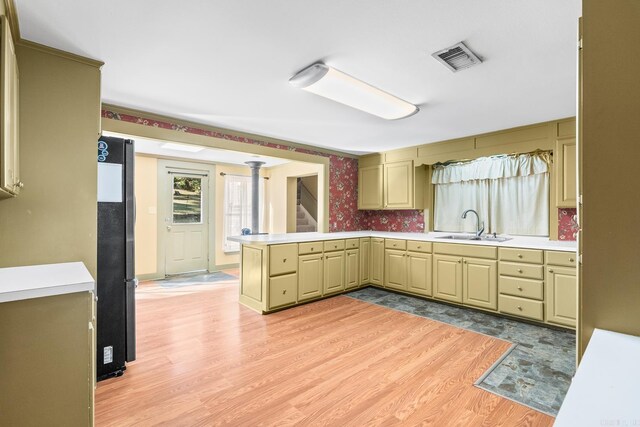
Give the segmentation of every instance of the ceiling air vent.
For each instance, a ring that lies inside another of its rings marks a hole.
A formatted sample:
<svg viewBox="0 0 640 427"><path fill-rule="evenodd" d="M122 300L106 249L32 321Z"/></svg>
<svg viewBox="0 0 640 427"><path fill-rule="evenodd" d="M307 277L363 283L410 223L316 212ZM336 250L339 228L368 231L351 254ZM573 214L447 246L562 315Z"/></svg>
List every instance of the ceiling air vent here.
<svg viewBox="0 0 640 427"><path fill-rule="evenodd" d="M434 58L443 64L449 69L454 72L462 70L481 63L483 61L462 42L455 45L434 53L432 55Z"/></svg>

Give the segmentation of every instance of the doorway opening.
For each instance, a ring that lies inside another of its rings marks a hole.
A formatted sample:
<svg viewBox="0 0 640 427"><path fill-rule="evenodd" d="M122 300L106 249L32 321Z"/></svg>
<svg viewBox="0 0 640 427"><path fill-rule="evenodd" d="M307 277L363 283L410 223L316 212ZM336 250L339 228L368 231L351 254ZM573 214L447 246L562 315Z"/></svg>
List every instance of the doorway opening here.
<svg viewBox="0 0 640 427"><path fill-rule="evenodd" d="M310 175L312 176L297 177L296 182L296 232L316 232L318 228L318 175Z"/></svg>

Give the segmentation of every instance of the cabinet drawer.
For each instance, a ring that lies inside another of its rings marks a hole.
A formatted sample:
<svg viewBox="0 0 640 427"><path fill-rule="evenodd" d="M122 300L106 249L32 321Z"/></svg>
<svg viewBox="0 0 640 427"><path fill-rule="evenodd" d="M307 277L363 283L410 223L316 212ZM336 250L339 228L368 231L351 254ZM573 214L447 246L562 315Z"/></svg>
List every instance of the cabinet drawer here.
<svg viewBox="0 0 640 427"><path fill-rule="evenodd" d="M323 242L308 242L304 243L300 243L299 246L298 250L298 254L302 255L307 254L319 253L323 251Z"/></svg>
<svg viewBox="0 0 640 427"><path fill-rule="evenodd" d="M407 250L410 251L427 253L431 253L432 251L432 243L430 242L414 241L407 241Z"/></svg>
<svg viewBox="0 0 640 427"><path fill-rule="evenodd" d="M542 265L538 265L524 264L504 262L499 262L499 274L502 275L542 280L544 274Z"/></svg>
<svg viewBox="0 0 640 427"><path fill-rule="evenodd" d="M359 239L355 238L356 239L347 239L346 242L346 248L348 249L359 248Z"/></svg>
<svg viewBox="0 0 640 427"><path fill-rule="evenodd" d="M527 263L542 264L544 261L544 255L542 250L523 249L511 248L499 248L499 259L502 261L511 261Z"/></svg>
<svg viewBox="0 0 640 427"><path fill-rule="evenodd" d="M542 321L543 319L543 302L511 296L503 295L499 295L499 311L505 313Z"/></svg>
<svg viewBox="0 0 640 427"><path fill-rule="evenodd" d="M295 303L296 301L297 285L297 274L292 274L275 277L269 279L269 308L271 309Z"/></svg>
<svg viewBox="0 0 640 427"><path fill-rule="evenodd" d="M297 265L298 245L294 243L295 244L287 244L270 246L269 259L269 272L270 276L274 276L282 274L296 272L297 270Z"/></svg>
<svg viewBox="0 0 640 427"><path fill-rule="evenodd" d="M345 248L345 240L332 240L330 241L325 241L324 244L324 251L326 252L331 251L344 250Z"/></svg>
<svg viewBox="0 0 640 427"><path fill-rule="evenodd" d="M544 300L544 281L527 279L514 277L500 276L499 279L499 293L511 295L526 298L530 298L540 300Z"/></svg>
<svg viewBox="0 0 640 427"><path fill-rule="evenodd" d="M478 258L497 259L497 247L466 244L434 243L433 248L434 253L438 253L442 254Z"/></svg>
<svg viewBox="0 0 640 427"><path fill-rule="evenodd" d="M576 267L576 259L577 257L575 252L546 251L546 263L550 265L564 266L569 267Z"/></svg>
<svg viewBox="0 0 640 427"><path fill-rule="evenodd" d="M385 248L389 249L404 250L405 250L407 246L406 247L407 242L406 240L392 239L385 239Z"/></svg>

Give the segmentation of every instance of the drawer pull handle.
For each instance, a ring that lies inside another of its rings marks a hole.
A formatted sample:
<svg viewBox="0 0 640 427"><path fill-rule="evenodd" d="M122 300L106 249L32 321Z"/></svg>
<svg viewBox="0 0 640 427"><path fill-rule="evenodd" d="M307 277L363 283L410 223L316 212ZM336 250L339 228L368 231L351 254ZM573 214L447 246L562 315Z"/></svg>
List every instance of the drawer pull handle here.
<svg viewBox="0 0 640 427"><path fill-rule="evenodd" d="M465 259L464 263L467 264L467 261Z"/></svg>
<svg viewBox="0 0 640 427"><path fill-rule="evenodd" d="M315 248L311 247L311 251L315 250L313 249Z"/></svg>
<svg viewBox="0 0 640 427"><path fill-rule="evenodd" d="M517 289L520 291L524 290L521 288L523 287L518 286Z"/></svg>
<svg viewBox="0 0 640 427"><path fill-rule="evenodd" d="M520 273L523 273L523 270L521 269L516 270Z"/></svg>
<svg viewBox="0 0 640 427"><path fill-rule="evenodd" d="M287 260L287 258L284 258L283 261L284 264Z"/></svg>
<svg viewBox="0 0 640 427"><path fill-rule="evenodd" d="M286 290L287 289L283 290L283 293L282 291L283 295L286 294Z"/></svg>
<svg viewBox="0 0 640 427"><path fill-rule="evenodd" d="M396 247L398 245L394 243L393 246Z"/></svg>
<svg viewBox="0 0 640 427"><path fill-rule="evenodd" d="M418 249L421 249L421 246L417 246Z"/></svg>
<svg viewBox="0 0 640 427"><path fill-rule="evenodd" d="M574 259L572 258L569 259L570 262L574 262Z"/></svg>
<svg viewBox="0 0 640 427"><path fill-rule="evenodd" d="M517 254L518 258L523 258L522 254Z"/></svg>
<svg viewBox="0 0 640 427"><path fill-rule="evenodd" d="M554 271L551 269L549 269L549 273L553 273Z"/></svg>
<svg viewBox="0 0 640 427"><path fill-rule="evenodd" d="M520 306L517 306L517 308L520 312L521 311L524 309Z"/></svg>
<svg viewBox="0 0 640 427"><path fill-rule="evenodd" d="M335 245L334 244L334 248L337 248L339 246Z"/></svg>
<svg viewBox="0 0 640 427"><path fill-rule="evenodd" d="M461 263L461 260L458 260L457 263Z"/></svg>

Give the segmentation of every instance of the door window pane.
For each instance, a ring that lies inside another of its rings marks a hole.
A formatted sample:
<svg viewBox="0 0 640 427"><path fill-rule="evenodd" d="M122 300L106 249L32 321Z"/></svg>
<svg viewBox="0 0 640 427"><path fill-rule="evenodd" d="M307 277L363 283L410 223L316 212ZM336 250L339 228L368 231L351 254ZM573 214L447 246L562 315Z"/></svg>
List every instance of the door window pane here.
<svg viewBox="0 0 640 427"><path fill-rule="evenodd" d="M201 193L202 178L174 175L173 178L172 201L173 213L173 224L190 224L202 222L202 191Z"/></svg>

